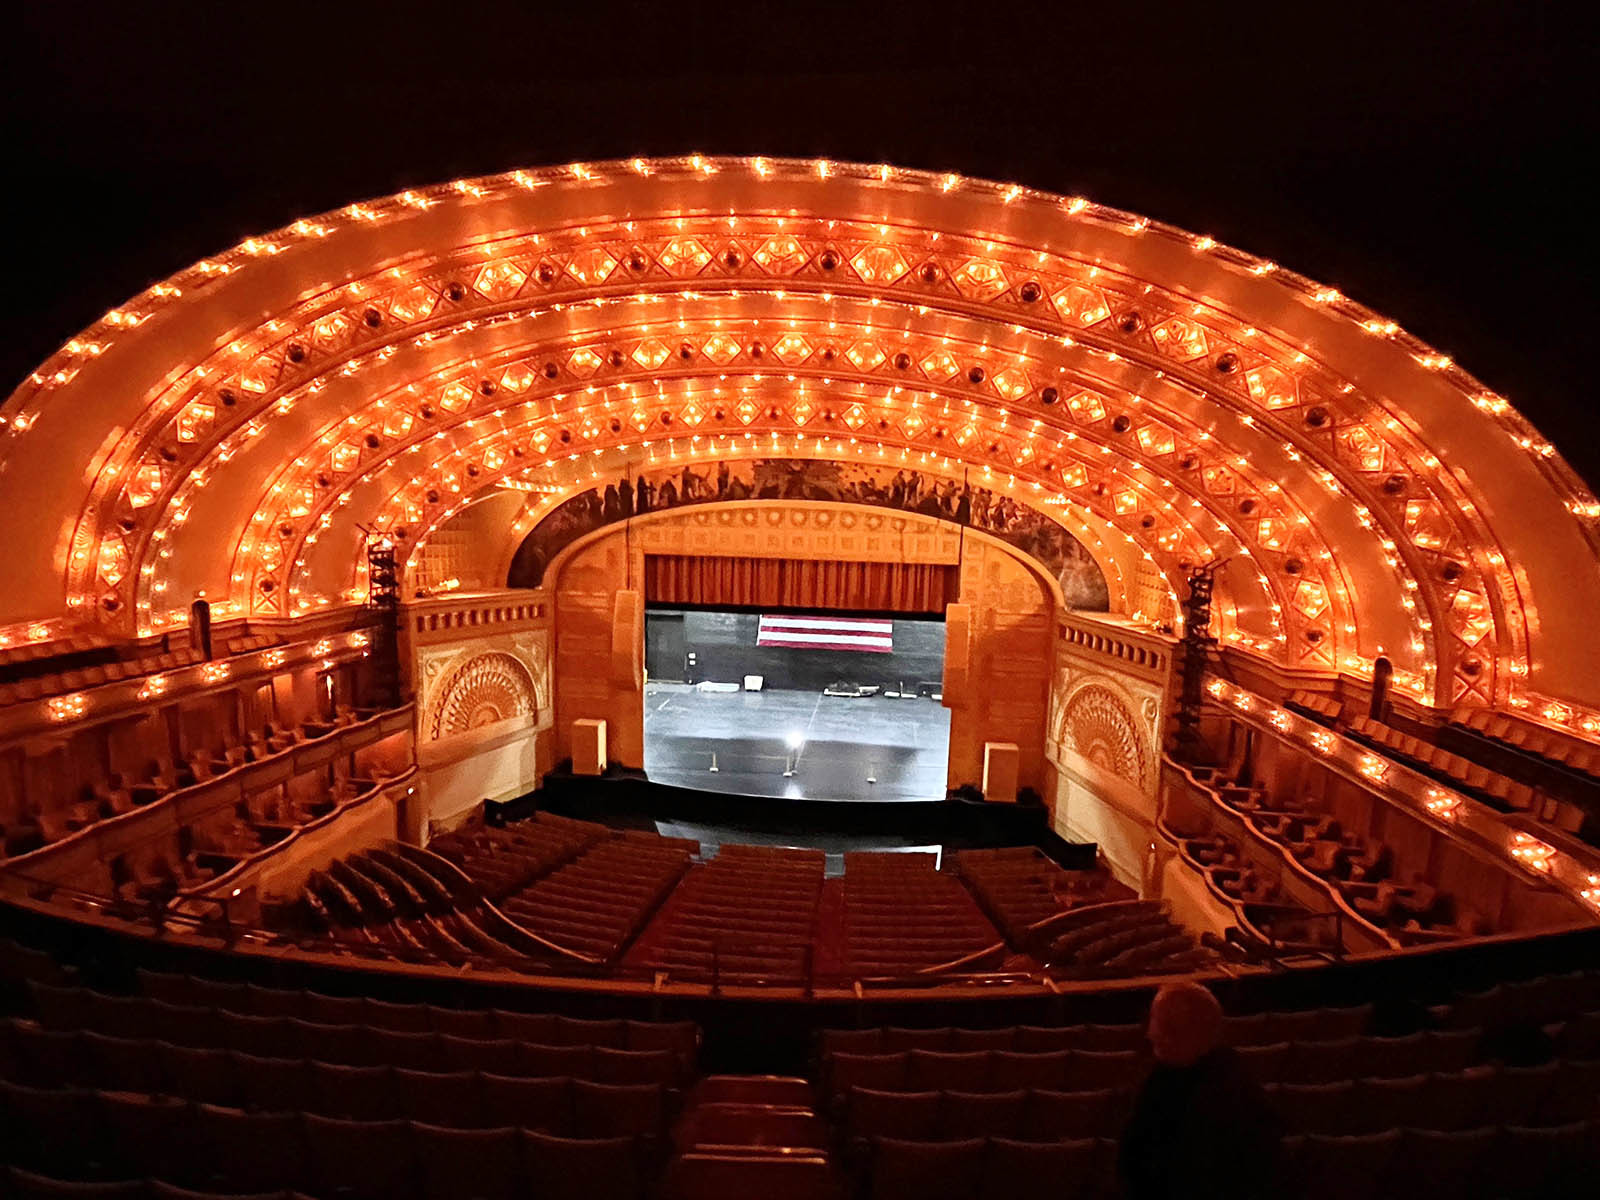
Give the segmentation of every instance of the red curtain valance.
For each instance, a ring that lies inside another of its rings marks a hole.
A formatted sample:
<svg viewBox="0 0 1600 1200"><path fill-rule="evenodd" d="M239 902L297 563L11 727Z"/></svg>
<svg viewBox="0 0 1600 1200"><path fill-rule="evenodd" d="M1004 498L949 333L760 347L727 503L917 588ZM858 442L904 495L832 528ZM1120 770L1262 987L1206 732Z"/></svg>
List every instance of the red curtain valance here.
<svg viewBox="0 0 1600 1200"><path fill-rule="evenodd" d="M943 564L663 555L645 556L645 595L648 603L761 608L805 608L939 614L958 596L958 566Z"/></svg>

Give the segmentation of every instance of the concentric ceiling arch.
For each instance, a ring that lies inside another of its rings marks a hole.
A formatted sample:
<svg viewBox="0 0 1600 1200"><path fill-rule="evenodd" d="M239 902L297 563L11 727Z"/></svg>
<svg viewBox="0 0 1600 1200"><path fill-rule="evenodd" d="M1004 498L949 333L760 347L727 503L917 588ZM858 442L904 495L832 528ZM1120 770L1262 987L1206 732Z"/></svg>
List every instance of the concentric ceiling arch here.
<svg viewBox="0 0 1600 1200"><path fill-rule="evenodd" d="M1382 654L1415 699L1440 704L1520 704L1584 729L1600 699L1600 650L1587 625L1600 600L1598 502L1534 428L1453 362L1336 291L1240 251L1103 205L954 176L833 162L691 158L565 166L462 181L351 206L242 243L146 290L67 343L0 407L0 503L31 518L10 528L12 582L0 600L0 636L11 644L91 631L114 637L161 632L202 592L226 615L291 618L359 599L359 529L377 524L417 544L491 489L522 488L547 507L608 471L756 455L917 463L1064 514L1174 586L1192 563L1226 555L1221 634L1238 648L1294 670L1364 675Z"/></svg>

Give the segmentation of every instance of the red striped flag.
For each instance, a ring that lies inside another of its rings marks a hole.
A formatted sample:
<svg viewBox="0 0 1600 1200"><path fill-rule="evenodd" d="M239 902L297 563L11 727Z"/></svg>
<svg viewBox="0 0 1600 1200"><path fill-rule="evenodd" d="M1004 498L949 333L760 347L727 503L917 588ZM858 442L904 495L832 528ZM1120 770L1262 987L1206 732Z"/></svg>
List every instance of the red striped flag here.
<svg viewBox="0 0 1600 1200"><path fill-rule="evenodd" d="M775 616L761 615L757 645L786 648L876 652L892 652L892 621L827 617Z"/></svg>

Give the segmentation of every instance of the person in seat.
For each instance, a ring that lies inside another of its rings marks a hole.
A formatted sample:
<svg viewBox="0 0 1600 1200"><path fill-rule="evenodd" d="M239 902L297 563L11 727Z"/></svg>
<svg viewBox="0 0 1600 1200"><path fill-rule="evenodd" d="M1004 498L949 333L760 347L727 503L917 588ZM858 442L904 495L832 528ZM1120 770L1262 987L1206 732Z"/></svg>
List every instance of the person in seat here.
<svg viewBox="0 0 1600 1200"><path fill-rule="evenodd" d="M1232 1049L1222 1045L1223 1015L1220 1004L1208 989L1190 980L1161 986L1152 1003L1146 1032L1156 1064L1140 1092L1121 1141L1118 1166L1129 1200L1218 1197L1251 1200L1271 1196L1278 1180L1279 1143L1285 1127L1258 1084L1251 1078Z"/></svg>

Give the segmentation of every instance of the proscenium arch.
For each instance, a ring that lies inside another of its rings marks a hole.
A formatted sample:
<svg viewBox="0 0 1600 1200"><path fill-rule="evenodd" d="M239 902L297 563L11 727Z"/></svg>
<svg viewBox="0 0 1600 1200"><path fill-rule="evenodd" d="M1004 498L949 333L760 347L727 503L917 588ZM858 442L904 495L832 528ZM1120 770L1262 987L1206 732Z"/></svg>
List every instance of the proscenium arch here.
<svg viewBox="0 0 1600 1200"><path fill-rule="evenodd" d="M770 530L769 518L792 530L844 532L856 521L855 533L887 532L889 536L931 534L944 545L929 558L915 558L900 551L861 552L861 561L941 561L960 569L960 601L982 602L996 558L1005 562L1037 598L1039 635L1044 638L1066 607L1059 583L1030 554L984 531L960 527L930 515L850 502L791 499L715 501L656 511L585 533L560 549L548 564L542 589L562 624L564 598L572 587L578 617L592 622L598 613L612 613L618 591L628 589L644 602L644 559L652 552L650 534L666 527L723 524L736 530L742 517L751 518L744 530ZM1027 687L993 697L975 683L944 699L951 713L948 786L978 783L985 740L992 740L997 710L1010 706L1014 714L1000 721L1004 739L1023 747L1023 786L1041 788L1045 781L1049 706L1043 699L1053 668L1049 655L1017 654L1015 643L1004 644L1004 626L1020 614L1013 611L971 624L973 642L965 657L1006 679L1034 674L1038 701L1031 717L1020 718L1014 710L1028 710ZM595 673L592 655L576 652L567 674L558 655L553 658L556 754L562 755L574 719L600 716L608 722L619 762L642 767L643 732L642 680L618 685ZM835 548L785 544L785 557L834 558ZM765 545L745 550L724 539L721 552L741 557L772 558L775 554ZM979 569L968 575L973 558L979 559Z"/></svg>
<svg viewBox="0 0 1600 1200"><path fill-rule="evenodd" d="M256 563L218 577L203 564L220 546L243 546L270 487L309 487L308 528L286 521L290 545L340 544L384 496L356 468L387 445L326 436L331 417L346 425L358 398L413 382L413 404L441 411L449 388L465 420L493 420L509 388L463 402L458 386L504 342L542 349L568 337L563 357L541 360L525 393L583 395L618 372L650 370L669 394L684 380L837 378L845 387L917 387L960 397L986 429L1032 420L1095 442L1149 482L1109 516L1136 541L1181 471L1201 474L1178 504L1196 514L1187 529L1221 553L1248 546L1280 609L1312 609L1341 648L1331 665L1292 622L1281 641L1247 625L1238 644L1283 667L1367 675L1380 652L1395 661L1397 690L1434 703L1516 703L1576 732L1600 732L1600 651L1586 624L1600 597L1595 498L1521 415L1445 357L1332 289L1225 246L1098 204L952 176L829 162L691 158L549 168L450 184L358 205L245 242L141 293L68 343L16 390L0 411L0 501L35 518L10 531L16 572L0 607L0 638L42 644L69 634L127 636L180 622L200 578L219 617L259 612ZM825 364L816 338L796 364L781 363L784 311L845 330ZM347 558L306 583L309 612L351 601ZM929 336L961 344L946 379L919 354L902 364L899 340ZM1102 398L1103 416L1064 418L1055 367ZM1328 559L1271 551L1269 541L1315 534ZM1264 499L1227 490L1253 475L1278 484ZM1307 565L1327 570L1328 596L1307 588ZM1192 422L1199 449L1165 448ZM672 332L635 335L655 315ZM1015 471L1010 443L994 465ZM1388 635L1399 612L1411 633Z"/></svg>

